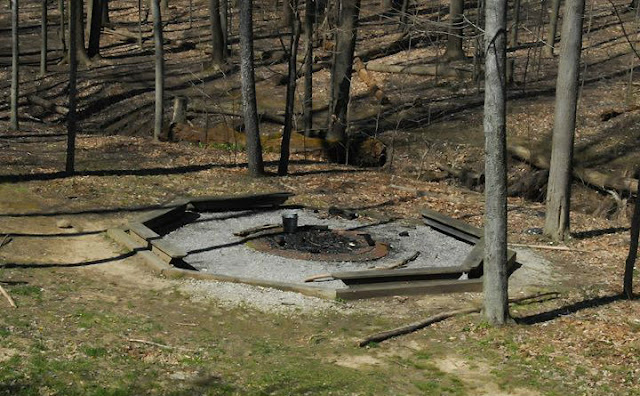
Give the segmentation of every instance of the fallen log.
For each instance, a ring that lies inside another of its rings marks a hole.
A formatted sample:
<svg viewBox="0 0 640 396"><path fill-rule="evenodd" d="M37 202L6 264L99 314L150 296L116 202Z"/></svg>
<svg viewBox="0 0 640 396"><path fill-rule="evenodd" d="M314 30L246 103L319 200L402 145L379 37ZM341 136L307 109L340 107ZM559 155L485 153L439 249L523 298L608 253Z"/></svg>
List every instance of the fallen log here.
<svg viewBox="0 0 640 396"><path fill-rule="evenodd" d="M608 174L592 169L573 166L573 176L577 179L587 183L602 190L614 190L625 193L638 193L638 179ZM511 144L506 148L512 157L531 164L536 167L549 170L550 166L549 156L543 155L538 153L534 153L529 149L523 146Z"/></svg>
<svg viewBox="0 0 640 396"><path fill-rule="evenodd" d="M482 307L475 307L441 313L411 324L387 331L378 333L361 340L358 345L361 347L365 347L371 343L383 341L397 336L411 333L433 324L455 316L458 316L473 313L478 313L482 311ZM556 292L548 292L517 298L509 299L509 303L516 303L543 297L548 297L555 298L560 294Z"/></svg>
<svg viewBox="0 0 640 396"><path fill-rule="evenodd" d="M405 66L401 65L373 64L367 64L366 69L371 71L419 75L423 75L460 78L469 77L472 75L472 71L466 69L460 68L444 63L438 63L436 64L410 65Z"/></svg>
<svg viewBox="0 0 640 396"><path fill-rule="evenodd" d="M31 95L27 97L27 98L30 103L40 106L49 111L62 115L66 116L69 112L68 108L58 105L50 101L35 95Z"/></svg>

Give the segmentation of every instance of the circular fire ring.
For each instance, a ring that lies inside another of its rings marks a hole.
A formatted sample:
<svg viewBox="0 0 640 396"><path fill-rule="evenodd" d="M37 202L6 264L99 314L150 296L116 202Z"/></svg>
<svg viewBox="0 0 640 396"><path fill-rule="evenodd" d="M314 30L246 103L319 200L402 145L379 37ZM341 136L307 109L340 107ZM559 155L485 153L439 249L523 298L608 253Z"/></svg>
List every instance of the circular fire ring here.
<svg viewBox="0 0 640 396"><path fill-rule="evenodd" d="M311 261L350 262L372 261L388 255L389 248L387 244L374 241L369 234L356 231L338 230L332 230L327 227L317 226L303 226L297 228L296 232L290 234L281 232L267 234L247 242L248 246L258 251L283 257Z"/></svg>

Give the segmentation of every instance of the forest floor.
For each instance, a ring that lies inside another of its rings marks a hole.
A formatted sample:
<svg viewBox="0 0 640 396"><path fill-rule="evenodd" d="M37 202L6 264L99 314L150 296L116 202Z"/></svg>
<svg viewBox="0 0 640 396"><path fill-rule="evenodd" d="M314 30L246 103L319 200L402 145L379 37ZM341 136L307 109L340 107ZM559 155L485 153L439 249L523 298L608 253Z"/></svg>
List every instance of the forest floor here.
<svg viewBox="0 0 640 396"><path fill-rule="evenodd" d="M53 66L47 77L37 78L37 27L26 24L25 58L21 132L8 130L8 56L0 50L0 240L0 283L15 300L17 309L0 299L0 395L161 395L224 394L445 395L640 394L640 310L636 301L620 300L622 272L629 244L629 199L591 188L578 181L573 184L572 237L561 250L514 247L526 265L514 274L509 293L514 297L543 292L559 292L559 297L510 307L515 323L494 329L478 314L455 317L414 333L360 349L356 342L365 336L445 311L482 305L482 294L394 297L352 302L319 300L245 286L163 279L148 272L139 260L105 237L104 231L178 197L285 191L296 193L291 202L319 208L334 206L353 209L364 218L391 216L420 220L420 211L426 207L482 227L485 200L480 186L468 186L442 172L442 165L481 172L483 150L481 93L473 82L372 72L391 101L381 108L368 94L365 83L355 78L352 116L363 129L379 126L373 132L388 144L391 161L382 169L366 169L328 163L316 153L293 154L289 177L274 177L278 153L265 152L269 176L257 179L247 177L245 154L230 145L155 143L149 139L152 123L153 72L149 24L144 26L146 48L105 36L102 59L81 68L80 127L75 177L63 175L66 133L60 116L28 103L27 95L37 94L60 105L65 105L65 66ZM632 175L638 161L639 115L635 75L628 76L632 56L611 4L598 0L590 10L584 48L585 65L575 149L580 165L619 175ZM235 57L222 73L206 67L206 9L197 10L190 30L183 1L168 25L168 90L190 98L189 121L195 126L239 123L229 114L240 110ZM539 57L535 47L511 52L517 61L508 122L509 141L543 152L549 148L556 60ZM405 64L437 57L443 44L426 45L434 38L417 25L412 47L374 57L375 49L400 38L394 19L363 7L364 30L357 48L364 61ZM277 17L273 8L257 1L257 49L264 63L257 68L259 104L263 112L281 115L284 88L275 84L284 71L277 34L269 27ZM510 244L550 245L537 231L544 223L544 204L516 196L508 198ZM112 1L112 23L135 33L137 14L128 2ZM329 71L314 72L314 99L320 125ZM537 2L528 4L521 43L535 41ZM526 177L537 170L513 160L508 174L513 181ZM38 20L37 2L26 2L24 12L32 25ZM0 41L7 42L7 13L0 14ZM621 13L627 32L637 31L629 13ZM262 122L263 134L277 133L282 126ZM604 122L601 116L614 110L622 114ZM60 219L70 222L71 228L58 228Z"/></svg>

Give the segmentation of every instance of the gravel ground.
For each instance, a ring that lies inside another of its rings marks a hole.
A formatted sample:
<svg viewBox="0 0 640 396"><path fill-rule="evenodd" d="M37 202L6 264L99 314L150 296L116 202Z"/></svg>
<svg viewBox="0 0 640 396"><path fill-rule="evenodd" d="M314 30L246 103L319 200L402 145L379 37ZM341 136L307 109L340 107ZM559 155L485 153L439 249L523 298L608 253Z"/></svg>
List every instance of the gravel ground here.
<svg viewBox="0 0 640 396"><path fill-rule="evenodd" d="M234 283L213 281L185 280L180 289L190 295L193 301L206 300L211 299L223 307L232 308L240 306L246 306L257 310L261 312L285 315L307 314L320 315L333 311L349 314L357 311L351 303L345 303L303 295L299 293L283 291L271 288L266 288Z"/></svg>
<svg viewBox="0 0 640 396"><path fill-rule="evenodd" d="M409 226L395 222L362 228L361 231L371 234L373 239L390 244L390 250L387 256L378 260L366 262L337 262L309 261L286 258L256 251L242 244L234 244L242 238L232 235L236 232L265 224L280 224L282 213L292 211L279 209L270 211L247 211L212 213L201 213L198 219L168 234L164 238L192 253L185 258L186 262L201 271L227 275L294 283L302 283L305 278L318 274L352 270L363 270L378 266L390 265L419 251L420 255L416 260L408 264L407 268L450 266L459 264L473 247L423 225ZM299 217L299 225L325 225L335 229L357 227L366 224L357 220L348 220L337 217L325 217L323 213L315 213L310 210L301 209L295 211ZM346 286L340 281L315 282L320 287L342 288ZM401 231L407 231L409 236L398 236Z"/></svg>

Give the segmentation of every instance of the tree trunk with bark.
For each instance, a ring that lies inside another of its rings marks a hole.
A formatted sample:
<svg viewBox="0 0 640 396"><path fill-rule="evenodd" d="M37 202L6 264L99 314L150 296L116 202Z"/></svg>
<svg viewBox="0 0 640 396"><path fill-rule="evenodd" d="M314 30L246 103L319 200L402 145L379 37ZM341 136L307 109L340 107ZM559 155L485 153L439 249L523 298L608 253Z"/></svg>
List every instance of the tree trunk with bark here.
<svg viewBox="0 0 640 396"><path fill-rule="evenodd" d="M102 27L102 19L104 3L107 0L88 0L87 19L87 31L89 36L87 53L90 58L99 55L100 45L100 38Z"/></svg>
<svg viewBox="0 0 640 396"><path fill-rule="evenodd" d="M507 188L506 165L507 160L506 147L506 83L505 79L506 57L506 20L507 0L487 0L485 18L485 94L484 117L485 149L485 188L486 194L484 235L485 245L484 270L484 313L488 322L495 325L505 324L509 317L508 305L507 250Z"/></svg>
<svg viewBox="0 0 640 396"><path fill-rule="evenodd" d="M66 54L67 50L66 40L65 17L65 9L64 4L65 4L64 0L58 0L58 9L60 16L60 33L59 31L60 36L59 36L61 43L63 54Z"/></svg>
<svg viewBox="0 0 640 396"><path fill-rule="evenodd" d="M260 141L255 86L254 63L253 36L252 11L252 0L239 0L239 27L240 43L241 77L242 103L246 138L246 148L248 160L248 169L251 176L257 177L264 174L264 165L262 157L262 149Z"/></svg>
<svg viewBox="0 0 640 396"><path fill-rule="evenodd" d="M18 113L19 85L19 0L11 0L12 43L12 62L11 85L10 124L12 129L19 130Z"/></svg>
<svg viewBox="0 0 640 396"><path fill-rule="evenodd" d="M48 20L47 0L41 0L41 41L40 72L40 76L45 76L47 69L48 34Z"/></svg>
<svg viewBox="0 0 640 396"><path fill-rule="evenodd" d="M220 10L221 15L220 17L221 23L221 27L223 38L223 50L225 57L228 56L229 52L228 36L230 27L229 26L229 0L220 0Z"/></svg>
<svg viewBox="0 0 640 396"><path fill-rule="evenodd" d="M292 134L296 83L297 69L296 71L297 61L297 50L299 42L300 32L300 23L297 10L292 18L291 37L289 50L288 81L286 94L285 117L285 121L283 131L281 146L281 151L278 169L278 175L283 176L287 174L288 170L290 146L290 139ZM296 0L293 0L293 4L296 5Z"/></svg>
<svg viewBox="0 0 640 396"><path fill-rule="evenodd" d="M543 54L548 57L552 57L554 53L554 49L555 39L557 31L557 27L559 15L561 0L552 0L550 12L550 18L547 30L546 46L543 49Z"/></svg>
<svg viewBox="0 0 640 396"><path fill-rule="evenodd" d="M565 8L565 16L563 21L557 82L556 87L556 98L549 181L547 190L546 211L544 233L555 241L562 241L568 236L570 225L569 219L574 137L578 92L578 83L582 37L582 20L584 12L585 0L567 0Z"/></svg>
<svg viewBox="0 0 640 396"><path fill-rule="evenodd" d="M293 2L295 0L282 0L283 2L282 6L283 8L283 17L281 23L282 27L287 27L291 26L294 17Z"/></svg>
<svg viewBox="0 0 640 396"><path fill-rule="evenodd" d="M224 38L221 23L220 0L209 0L210 12L210 26L211 32L212 54L212 63L219 66L224 60L225 55L224 44Z"/></svg>
<svg viewBox="0 0 640 396"><path fill-rule="evenodd" d="M83 4L82 0L69 0L71 9L71 3L76 2L77 12L72 16L71 10L69 10L69 48L71 48L71 40L75 40L76 61L86 65L91 63L85 48L85 36L83 26ZM71 30L70 26L72 17L75 18L76 29L74 34L71 34ZM67 61L69 58L69 52L67 55Z"/></svg>
<svg viewBox="0 0 640 396"><path fill-rule="evenodd" d="M102 26L108 26L111 24L109 14L109 0L102 0L101 13L101 20Z"/></svg>
<svg viewBox="0 0 640 396"><path fill-rule="evenodd" d="M464 7L464 0L450 0L450 23L448 33L447 47L443 58L447 60L458 60L465 59L465 54L463 50L463 33L464 21L463 17Z"/></svg>
<svg viewBox="0 0 640 396"><path fill-rule="evenodd" d="M331 80L331 95L329 111L329 118L326 138L327 144L337 149L346 144L346 138L348 107L350 96L350 88L357 31L357 24L360 6L360 0L343 0L336 35L336 50L332 67Z"/></svg>
<svg viewBox="0 0 640 396"><path fill-rule="evenodd" d="M155 49L155 109L154 132L154 140L157 141L162 133L163 123L163 110L164 88L164 59L163 36L162 18L160 0L151 0L151 5L153 17Z"/></svg>
<svg viewBox="0 0 640 396"><path fill-rule="evenodd" d="M628 256L626 260L623 282L623 296L628 299L633 299L633 275L637 254L640 231L640 196L636 194L636 200L631 223L630 238L630 244Z"/></svg>
<svg viewBox="0 0 640 396"><path fill-rule="evenodd" d="M521 0L515 0L514 2L513 21L511 26L510 35L510 42L512 46L516 46L518 43L518 34L520 19Z"/></svg>
<svg viewBox="0 0 640 396"><path fill-rule="evenodd" d="M77 98L77 65L78 67L77 56L78 52L76 47L77 41L73 39L69 39L69 46L68 60L69 68L69 80L68 99L69 105L67 117L67 150L65 172L71 176L75 171L76 116ZM81 0L70 0L69 5L69 33L71 38L76 37L78 30L82 30L82 24L78 22L77 14L82 12L82 4Z"/></svg>
<svg viewBox="0 0 640 396"><path fill-rule="evenodd" d="M311 134L313 121L312 108L313 101L312 96L313 76L313 27L314 11L316 6L314 0L305 0L305 27L304 31L305 35L305 45L306 47L304 79L305 83L304 97L304 101L303 105L304 109L304 133L308 138Z"/></svg>

